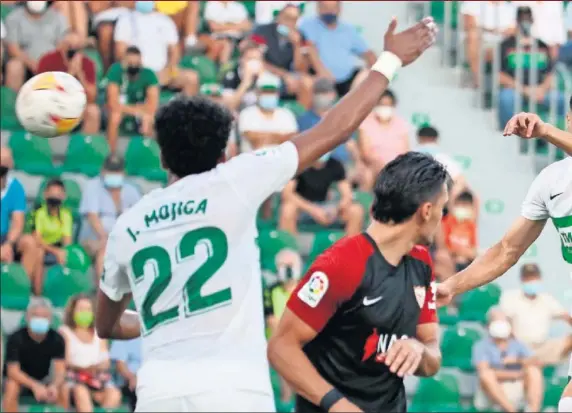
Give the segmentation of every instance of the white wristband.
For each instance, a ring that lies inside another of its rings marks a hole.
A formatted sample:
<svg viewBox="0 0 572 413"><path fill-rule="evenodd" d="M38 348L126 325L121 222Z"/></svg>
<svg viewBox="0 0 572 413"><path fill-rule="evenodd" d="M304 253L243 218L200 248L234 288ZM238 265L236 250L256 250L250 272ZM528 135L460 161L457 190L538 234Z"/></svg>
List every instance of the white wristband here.
<svg viewBox="0 0 572 413"><path fill-rule="evenodd" d="M391 82L395 75L398 69L402 68L402 62L400 58L394 54L388 51L384 51L379 57L376 62L372 67L372 70L379 72L383 75Z"/></svg>

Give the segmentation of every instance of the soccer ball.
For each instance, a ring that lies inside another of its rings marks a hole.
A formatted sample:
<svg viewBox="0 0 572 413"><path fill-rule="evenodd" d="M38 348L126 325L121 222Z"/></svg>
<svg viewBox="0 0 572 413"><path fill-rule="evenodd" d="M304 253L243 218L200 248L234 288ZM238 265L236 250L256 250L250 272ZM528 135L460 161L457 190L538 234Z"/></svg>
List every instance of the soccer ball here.
<svg viewBox="0 0 572 413"><path fill-rule="evenodd" d="M37 75L28 80L20 90L16 100L16 114L23 127L32 134L48 138L66 134L73 130L80 123L86 104L86 93L80 82L70 74L62 72L46 72Z"/></svg>

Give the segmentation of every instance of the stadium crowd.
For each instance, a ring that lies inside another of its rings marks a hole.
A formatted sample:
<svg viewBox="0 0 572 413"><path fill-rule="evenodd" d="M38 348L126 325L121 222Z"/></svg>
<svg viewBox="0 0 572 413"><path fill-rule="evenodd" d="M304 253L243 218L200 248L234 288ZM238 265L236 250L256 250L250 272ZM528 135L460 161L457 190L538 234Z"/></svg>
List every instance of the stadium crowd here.
<svg viewBox="0 0 572 413"><path fill-rule="evenodd" d="M120 214L140 200L144 193L166 183L153 138L153 116L158 107L176 93L205 96L224 105L236 115L226 157L276 145L317 124L323 115L361 79L377 58L356 27L345 21L341 1L319 1L316 16L304 16L304 1L241 2L237 1L3 1L1 7L2 110L0 123L10 141L0 151L1 209L2 314L4 350L3 411L17 411L19 405L47 404L84 411L134 408L137 370L141 361L139 340L109 343L96 337L93 326L92 294L102 273L106 238ZM467 181L460 164L440 147L438 126L421 121L414 125L399 113L399 96L388 90L349 142L324 157L266 202L259 214L261 261L265 281L264 304L268 336L272 335L292 289L314 257L342 236L361 232L368 223L375 177L385 164L408 150L429 153L445 165L454 182L441 232L432 250L437 279L443 280L470 264L478 256L479 196ZM540 411L545 393L545 379L572 350L572 336L551 338L549 326L553 318L572 322L567 310L554 297L542 292L542 271L537 265L522 266L520 290L500 292L495 285L459 301L456 307L442 310L442 323L450 327L443 344L455 349L460 369L476 378L475 409L488 409ZM554 65L558 60L572 66L572 3L565 10L563 2L461 2L467 65L474 86L479 86L479 42L486 44L484 59L492 61L491 46L497 41L501 51L498 123L502 125L512 116L516 92L547 107L555 100L560 117L567 111L567 95L551 88ZM12 106L19 88L34 74L60 70L74 75L86 89L88 103L83 119L60 158L53 156L48 142L21 131ZM518 89L514 55L518 41L520 53L535 53L539 68L536 80L526 75ZM292 410L292 392L280 378L273 374L278 411ZM466 320L481 323L474 331L453 328L464 311L478 311ZM6 322L9 313L17 315L17 322Z"/></svg>

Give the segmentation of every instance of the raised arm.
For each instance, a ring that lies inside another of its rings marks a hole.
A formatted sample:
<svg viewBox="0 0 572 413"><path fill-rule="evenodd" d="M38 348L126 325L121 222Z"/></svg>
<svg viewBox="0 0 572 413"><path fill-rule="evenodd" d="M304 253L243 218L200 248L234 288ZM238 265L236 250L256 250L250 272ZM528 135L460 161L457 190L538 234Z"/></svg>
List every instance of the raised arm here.
<svg viewBox="0 0 572 413"><path fill-rule="evenodd" d="M572 133L561 130L550 124L543 122L538 115L531 113L519 113L511 118L504 130L504 136L515 135L525 139L534 138L541 138L563 150L572 156Z"/></svg>
<svg viewBox="0 0 572 413"><path fill-rule="evenodd" d="M333 108L328 113L319 124L305 132L293 137L292 141L297 148L299 161L298 173L310 166L321 156L346 141L379 101L380 96L385 90L398 69L413 62L429 47L433 44L436 33L436 27L431 18L426 18L414 26L400 33L394 33L398 22L393 19L384 37L384 51L373 66L371 71L364 81L347 95Z"/></svg>

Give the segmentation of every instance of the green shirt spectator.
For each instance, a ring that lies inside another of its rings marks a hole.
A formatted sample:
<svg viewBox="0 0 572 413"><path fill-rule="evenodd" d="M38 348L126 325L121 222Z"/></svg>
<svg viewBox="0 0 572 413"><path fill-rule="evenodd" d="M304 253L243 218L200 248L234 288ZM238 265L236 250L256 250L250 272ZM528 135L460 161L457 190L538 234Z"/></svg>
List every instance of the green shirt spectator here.
<svg viewBox="0 0 572 413"><path fill-rule="evenodd" d="M110 67L106 77L107 83L113 83L118 85L121 93L120 98L122 104L131 105L141 104L145 103L148 88L152 86L158 86L159 83L156 75L151 69L143 67L137 67L138 72L137 76L133 76L131 66L125 67L119 62L116 62Z"/></svg>

